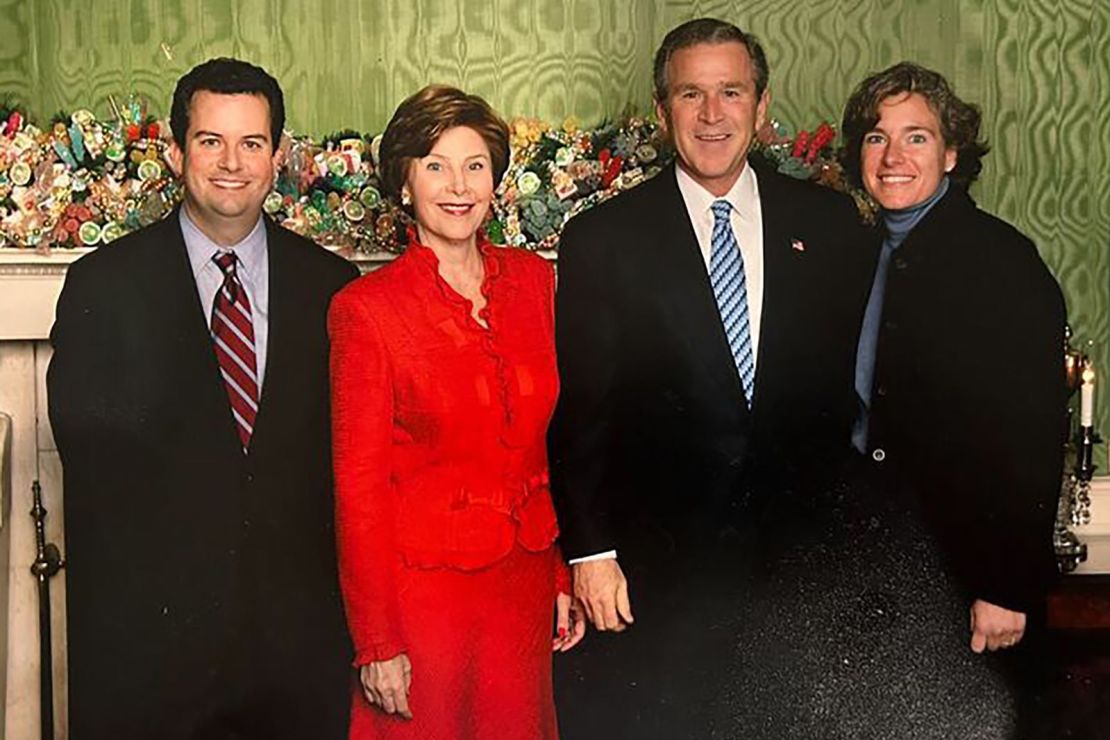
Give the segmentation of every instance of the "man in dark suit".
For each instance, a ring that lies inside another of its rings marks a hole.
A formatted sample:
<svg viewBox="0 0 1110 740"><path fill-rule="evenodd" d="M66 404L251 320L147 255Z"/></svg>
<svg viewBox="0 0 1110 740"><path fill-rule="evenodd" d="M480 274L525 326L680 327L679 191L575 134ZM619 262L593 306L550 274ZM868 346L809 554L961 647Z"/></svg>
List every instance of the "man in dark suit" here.
<svg viewBox="0 0 1110 740"><path fill-rule="evenodd" d="M700 18L670 31L655 58L655 91L658 117L677 149L677 163L646 183L570 221L561 242L556 334L562 392L550 437L555 494L564 553L573 565L575 588L597 630L620 632L634 623L626 636L587 640L580 655L562 662L559 709L569 736L579 718L596 732L612 717L612 731L623 736L700 736L690 724L716 691L716 669L727 662L730 617L745 561L736 550L764 492L819 470L837 443L846 447L853 404L848 376L862 299L837 289L840 279L870 254L859 247L856 211L847 198L751 165L747 156L756 132L765 122L769 101L767 59L755 38L726 22Z"/></svg>
<svg viewBox="0 0 1110 740"><path fill-rule="evenodd" d="M71 267L57 309L48 382L50 416L65 472L70 722L73 738L345 738L350 652L343 621L334 554L325 314L332 294L358 274L354 266L263 218L261 204L272 188L284 118L283 96L276 81L262 69L238 60L215 59L198 66L179 81L173 98L171 164L185 184L185 204L163 220L79 260Z"/></svg>

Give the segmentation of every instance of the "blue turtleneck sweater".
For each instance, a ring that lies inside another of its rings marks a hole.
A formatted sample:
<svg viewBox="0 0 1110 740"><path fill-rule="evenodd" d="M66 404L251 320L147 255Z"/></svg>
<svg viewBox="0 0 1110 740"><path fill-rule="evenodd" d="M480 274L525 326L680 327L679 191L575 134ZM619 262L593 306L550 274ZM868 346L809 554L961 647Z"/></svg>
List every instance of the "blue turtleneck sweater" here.
<svg viewBox="0 0 1110 740"><path fill-rule="evenodd" d="M861 453L865 453L867 448L868 425L872 394L879 328L881 321L888 268L893 252L902 244L909 233L947 192L949 187L949 178L945 176L931 196L920 203L905 209L881 211L886 233L880 252L872 286L865 312L857 348L855 376L855 387L860 403L859 413L852 434L852 443Z"/></svg>

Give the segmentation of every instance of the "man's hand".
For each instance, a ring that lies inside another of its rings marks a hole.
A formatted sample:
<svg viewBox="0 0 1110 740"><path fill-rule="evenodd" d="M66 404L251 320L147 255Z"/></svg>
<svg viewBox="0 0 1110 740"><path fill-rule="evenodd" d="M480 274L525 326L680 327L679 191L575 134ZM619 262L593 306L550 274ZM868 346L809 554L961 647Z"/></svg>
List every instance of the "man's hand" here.
<svg viewBox="0 0 1110 740"><path fill-rule="evenodd" d="M970 616L970 626L972 633L970 645L973 652L981 653L986 649L992 651L1011 647L1019 642L1025 633L1026 617L1024 613L1009 610L982 600L977 600L971 605Z"/></svg>
<svg viewBox="0 0 1110 740"><path fill-rule="evenodd" d="M557 635L552 641L552 651L566 652L576 645L584 636L586 628L585 618L581 602L576 598L568 594L558 593L556 599L556 623Z"/></svg>
<svg viewBox="0 0 1110 740"><path fill-rule="evenodd" d="M572 567L575 596L581 600L588 618L598 630L621 632L634 621L630 605L627 582L616 558L575 563Z"/></svg>
<svg viewBox="0 0 1110 740"><path fill-rule="evenodd" d="M408 704L408 697L412 676L411 664L406 654L401 653L390 660L373 662L360 667L360 680L365 696L370 703L388 714L397 714L406 719L413 719Z"/></svg>

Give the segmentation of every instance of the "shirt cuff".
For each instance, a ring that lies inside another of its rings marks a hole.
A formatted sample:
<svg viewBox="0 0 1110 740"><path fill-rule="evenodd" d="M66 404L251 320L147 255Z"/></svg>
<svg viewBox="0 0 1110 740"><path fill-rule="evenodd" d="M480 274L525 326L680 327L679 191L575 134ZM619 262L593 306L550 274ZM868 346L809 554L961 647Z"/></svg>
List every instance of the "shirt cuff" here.
<svg viewBox="0 0 1110 740"><path fill-rule="evenodd" d="M611 559L617 559L617 551L614 549L608 551L577 558L570 559L567 563L571 565L588 562Z"/></svg>

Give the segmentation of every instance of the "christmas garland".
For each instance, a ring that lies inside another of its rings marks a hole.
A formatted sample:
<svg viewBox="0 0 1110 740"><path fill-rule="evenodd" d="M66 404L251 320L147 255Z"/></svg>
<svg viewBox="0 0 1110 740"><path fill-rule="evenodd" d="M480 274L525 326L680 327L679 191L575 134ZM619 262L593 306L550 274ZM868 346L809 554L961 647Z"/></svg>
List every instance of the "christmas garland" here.
<svg viewBox="0 0 1110 740"><path fill-rule="evenodd" d="M0 247L38 249L100 246L162 218L181 199L182 191L165 160L170 140L169 125L148 114L145 102L132 96L121 107L110 97L113 117L105 122L84 109L56 116L48 127L40 128L11 106L0 106ZM493 242L534 250L555 249L563 226L569 217L653 176L672 157L656 123L638 117L583 130L573 117L557 127L529 117L510 121L512 158L496 197L487 230ZM284 164L263 209L282 225L322 244L366 253L403 251L405 213L381 196L376 170L379 137L345 130L320 139L290 135L283 136ZM834 151L835 131L825 122L811 132L794 132L774 121L759 132L756 152L786 174L848 191ZM867 201L853 192L863 212Z"/></svg>

